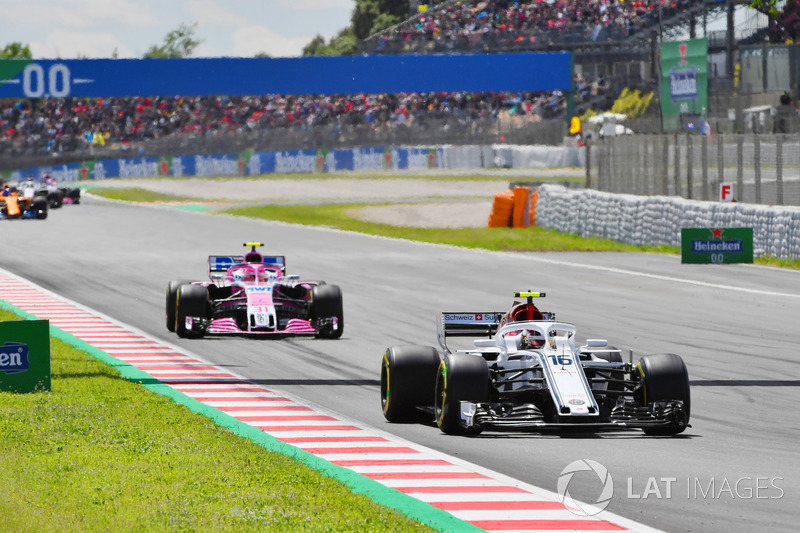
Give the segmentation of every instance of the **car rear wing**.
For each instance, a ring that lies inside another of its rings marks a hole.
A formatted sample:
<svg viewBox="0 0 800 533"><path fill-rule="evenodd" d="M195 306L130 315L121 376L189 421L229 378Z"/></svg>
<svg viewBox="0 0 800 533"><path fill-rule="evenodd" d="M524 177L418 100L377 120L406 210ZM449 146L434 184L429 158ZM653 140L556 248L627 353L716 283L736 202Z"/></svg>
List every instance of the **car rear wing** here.
<svg viewBox="0 0 800 533"><path fill-rule="evenodd" d="M211 255L208 259L208 275L212 279L226 273L229 268L237 264L245 263L244 255L227 255L223 256L217 255ZM285 256L263 256L263 263L273 265L280 267L282 273L285 273L286 265L286 261Z"/></svg>
<svg viewBox="0 0 800 533"><path fill-rule="evenodd" d="M482 336L491 337L497 332L503 312L442 312L437 326L439 344L447 351L446 341L447 337L478 337Z"/></svg>

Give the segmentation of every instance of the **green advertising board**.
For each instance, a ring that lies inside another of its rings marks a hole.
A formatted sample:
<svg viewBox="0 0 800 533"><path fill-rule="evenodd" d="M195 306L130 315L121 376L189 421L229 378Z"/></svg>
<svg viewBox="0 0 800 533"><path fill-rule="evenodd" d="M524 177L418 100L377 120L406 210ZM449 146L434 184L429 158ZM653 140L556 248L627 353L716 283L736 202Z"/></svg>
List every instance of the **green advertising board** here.
<svg viewBox="0 0 800 533"><path fill-rule="evenodd" d="M49 327L49 321L29 321L6 321L0 322L0 391L25 393L51 390L50 342Z"/></svg>
<svg viewBox="0 0 800 533"><path fill-rule="evenodd" d="M661 46L661 68L662 72L661 87L661 109L663 122L665 130L678 130L681 126L681 114L705 115L708 108L707 86L708 82L708 47L706 38L669 42L663 42Z"/></svg>
<svg viewBox="0 0 800 533"><path fill-rule="evenodd" d="M712 263L716 264L731 263L753 263L753 228L682 228L681 233L681 263Z"/></svg>

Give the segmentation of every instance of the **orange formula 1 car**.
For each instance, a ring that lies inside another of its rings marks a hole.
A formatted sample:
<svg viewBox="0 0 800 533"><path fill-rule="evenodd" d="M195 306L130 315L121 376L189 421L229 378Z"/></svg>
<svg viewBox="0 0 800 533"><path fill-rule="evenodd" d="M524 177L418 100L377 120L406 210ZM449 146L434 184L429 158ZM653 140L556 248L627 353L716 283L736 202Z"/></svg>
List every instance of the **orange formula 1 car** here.
<svg viewBox="0 0 800 533"><path fill-rule="evenodd" d="M48 214L48 203L46 198L40 197L28 198L19 194L15 187L10 187L5 184L0 192L0 219L26 218L27 219L46 219Z"/></svg>

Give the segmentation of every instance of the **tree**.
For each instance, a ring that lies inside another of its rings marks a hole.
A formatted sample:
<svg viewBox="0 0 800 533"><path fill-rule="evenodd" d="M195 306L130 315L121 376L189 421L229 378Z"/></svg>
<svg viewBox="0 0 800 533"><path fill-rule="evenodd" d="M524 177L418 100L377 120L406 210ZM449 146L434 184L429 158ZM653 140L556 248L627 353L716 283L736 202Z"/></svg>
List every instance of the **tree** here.
<svg viewBox="0 0 800 533"><path fill-rule="evenodd" d="M194 38L197 23L190 24L182 23L179 28L170 32L165 36L163 44L159 46L155 45L151 46L144 55L145 58L181 58L188 57L202 41Z"/></svg>
<svg viewBox="0 0 800 533"><path fill-rule="evenodd" d="M22 45L22 43L16 42L8 43L3 49L0 49L0 59L34 59L28 45Z"/></svg>
<svg viewBox="0 0 800 533"><path fill-rule="evenodd" d="M303 49L303 56L328 56L351 55L357 52L357 40L350 28L346 28L342 30L326 44L324 37L319 34L315 37Z"/></svg>
<svg viewBox="0 0 800 533"><path fill-rule="evenodd" d="M777 14L773 20L771 17L768 33L770 42L775 43L796 42L800 36L800 3L795 0L789 0Z"/></svg>
<svg viewBox="0 0 800 533"><path fill-rule="evenodd" d="M302 53L303 56L309 56L326 55L324 51L327 45L325 39L322 35L318 34L303 48Z"/></svg>
<svg viewBox="0 0 800 533"><path fill-rule="evenodd" d="M409 17L409 5L407 0L357 0L351 18L352 30L357 40L363 40L376 33L401 22Z"/></svg>

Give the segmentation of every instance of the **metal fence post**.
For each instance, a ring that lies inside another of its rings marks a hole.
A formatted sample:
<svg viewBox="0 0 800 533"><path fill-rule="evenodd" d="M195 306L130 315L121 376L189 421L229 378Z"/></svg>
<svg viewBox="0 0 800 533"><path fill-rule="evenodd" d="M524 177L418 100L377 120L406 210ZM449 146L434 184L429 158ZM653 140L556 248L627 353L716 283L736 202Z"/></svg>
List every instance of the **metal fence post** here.
<svg viewBox="0 0 800 533"><path fill-rule="evenodd" d="M648 177L652 172L650 161L650 135L646 135L642 137L643 141L643 149L640 164L640 174L637 178L637 182L640 184L639 189L642 194L646 195L650 193L650 186Z"/></svg>
<svg viewBox="0 0 800 533"><path fill-rule="evenodd" d="M754 161L755 183L755 203L760 204L761 202L761 163L760 156L761 158L760 135L754 135Z"/></svg>
<svg viewBox="0 0 800 533"><path fill-rule="evenodd" d="M738 134L736 139L737 141L737 185L736 194L739 196L738 201L744 201L743 167L743 150L744 138L742 134Z"/></svg>
<svg viewBox="0 0 800 533"><path fill-rule="evenodd" d="M677 196L684 196L681 194L680 179L680 147L679 136L676 132L674 139L675 139L674 156L674 194Z"/></svg>
<svg viewBox="0 0 800 533"><path fill-rule="evenodd" d="M710 196L709 185L708 160L708 147L707 136L703 134L701 141L701 173L703 185L702 186L703 201L708 201Z"/></svg>
<svg viewBox="0 0 800 533"><path fill-rule="evenodd" d="M591 189L592 182L591 175L591 151L592 142L586 142L585 145L586 169L585 178L585 189Z"/></svg>
<svg viewBox="0 0 800 533"><path fill-rule="evenodd" d="M687 146L687 194L686 198L693 199L693 144L691 134L686 136Z"/></svg>
<svg viewBox="0 0 800 533"><path fill-rule="evenodd" d="M669 148L669 135L660 134L659 136L662 141L662 168L659 177L659 188L661 195L667 195L668 193Z"/></svg>
<svg viewBox="0 0 800 533"><path fill-rule="evenodd" d="M721 132L717 134L717 162L718 168L717 191L721 185L724 181L724 138Z"/></svg>
<svg viewBox="0 0 800 533"><path fill-rule="evenodd" d="M776 189L777 199L776 201L777 205L784 205L782 172L783 166L783 135L778 134L776 140Z"/></svg>

